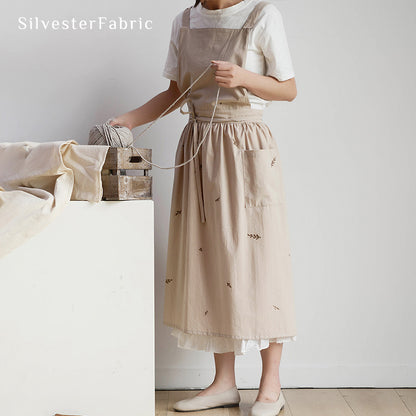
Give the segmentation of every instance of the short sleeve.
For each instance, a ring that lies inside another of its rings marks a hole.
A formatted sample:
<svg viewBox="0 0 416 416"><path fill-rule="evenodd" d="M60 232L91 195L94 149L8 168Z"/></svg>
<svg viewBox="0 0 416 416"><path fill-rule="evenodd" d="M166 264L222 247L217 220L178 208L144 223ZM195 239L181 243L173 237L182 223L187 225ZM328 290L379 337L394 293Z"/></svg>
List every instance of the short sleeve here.
<svg viewBox="0 0 416 416"><path fill-rule="evenodd" d="M271 4L263 8L263 14L260 18L254 29L256 34L254 40L258 48L262 50L266 64L265 75L276 77L280 81L284 81L295 77L295 74L282 17L281 13L275 5Z"/></svg>
<svg viewBox="0 0 416 416"><path fill-rule="evenodd" d="M178 75L177 71L178 65L178 44L179 30L181 25L182 19L182 11L174 19L172 23L171 30L171 35L169 44L168 53L166 59L164 68L162 72L162 76L169 79L176 81L178 80Z"/></svg>

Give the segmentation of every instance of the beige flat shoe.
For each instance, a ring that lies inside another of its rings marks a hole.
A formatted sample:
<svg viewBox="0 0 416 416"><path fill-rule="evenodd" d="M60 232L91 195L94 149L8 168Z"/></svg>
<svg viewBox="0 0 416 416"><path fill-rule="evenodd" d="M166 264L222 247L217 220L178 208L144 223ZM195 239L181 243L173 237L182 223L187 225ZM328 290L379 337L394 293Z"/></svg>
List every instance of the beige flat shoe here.
<svg viewBox="0 0 416 416"><path fill-rule="evenodd" d="M238 406L240 401L240 395L236 386L235 386L223 392L215 394L202 396L196 396L178 401L173 404L174 410L179 411L193 411L202 410L219 407L229 407Z"/></svg>
<svg viewBox="0 0 416 416"><path fill-rule="evenodd" d="M280 411L284 406L285 402L282 392L280 391L277 401L273 402L265 402L255 401L252 407L250 412L250 416L277 416Z"/></svg>

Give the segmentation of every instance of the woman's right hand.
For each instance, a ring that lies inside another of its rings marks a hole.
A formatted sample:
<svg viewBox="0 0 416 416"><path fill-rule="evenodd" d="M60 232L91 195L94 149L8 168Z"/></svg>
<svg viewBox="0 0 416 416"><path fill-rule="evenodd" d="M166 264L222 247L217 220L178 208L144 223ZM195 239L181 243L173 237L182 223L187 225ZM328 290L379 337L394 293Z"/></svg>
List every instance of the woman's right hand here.
<svg viewBox="0 0 416 416"><path fill-rule="evenodd" d="M126 127L130 129L131 131L132 127L129 121L123 117L121 116L119 117L117 117L111 120L109 123L111 126L115 126L116 125Z"/></svg>

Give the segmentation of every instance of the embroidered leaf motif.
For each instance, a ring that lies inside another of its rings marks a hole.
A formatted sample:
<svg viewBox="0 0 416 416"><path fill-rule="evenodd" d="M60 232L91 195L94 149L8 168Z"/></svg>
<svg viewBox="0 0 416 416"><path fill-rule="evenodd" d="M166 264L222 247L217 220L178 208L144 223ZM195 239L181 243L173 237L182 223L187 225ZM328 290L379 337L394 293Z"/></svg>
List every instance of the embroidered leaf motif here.
<svg viewBox="0 0 416 416"><path fill-rule="evenodd" d="M232 288L232 287L230 282L227 282L227 286L231 288Z"/></svg>
<svg viewBox="0 0 416 416"><path fill-rule="evenodd" d="M173 279L167 279L166 278L165 283L167 283L167 284L173 281Z"/></svg>
<svg viewBox="0 0 416 416"><path fill-rule="evenodd" d="M181 210L177 210L175 214L176 217L178 215L181 214L182 211Z"/></svg>
<svg viewBox="0 0 416 416"><path fill-rule="evenodd" d="M275 310L279 310L280 308L275 305L273 305L273 306Z"/></svg>
<svg viewBox="0 0 416 416"><path fill-rule="evenodd" d="M259 236L261 235L249 233L247 235L251 238L256 239L256 240L262 237Z"/></svg>
<svg viewBox="0 0 416 416"><path fill-rule="evenodd" d="M220 199L220 196L219 196L214 200L217 201Z"/></svg>
<svg viewBox="0 0 416 416"><path fill-rule="evenodd" d="M274 157L273 158L271 162L271 166L275 166L277 164L277 160L276 156Z"/></svg>
<svg viewBox="0 0 416 416"><path fill-rule="evenodd" d="M202 253L203 250L201 246L199 249L199 251L201 251Z"/></svg>
<svg viewBox="0 0 416 416"><path fill-rule="evenodd" d="M208 314L208 310L206 310L205 313L206 316Z"/></svg>

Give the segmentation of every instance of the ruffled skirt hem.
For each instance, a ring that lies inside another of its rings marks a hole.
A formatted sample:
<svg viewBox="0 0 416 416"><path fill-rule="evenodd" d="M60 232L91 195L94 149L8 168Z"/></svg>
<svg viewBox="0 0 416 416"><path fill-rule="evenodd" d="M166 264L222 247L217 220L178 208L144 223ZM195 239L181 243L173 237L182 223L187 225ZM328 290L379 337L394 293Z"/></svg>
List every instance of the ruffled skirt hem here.
<svg viewBox="0 0 416 416"><path fill-rule="evenodd" d="M276 342L280 343L292 341L296 341L296 336L286 337L281 337L266 339L238 339L227 337L220 337L207 335L193 334L189 334L182 331L180 329L174 328L170 334L177 338L177 347L184 349L199 350L209 352L224 353L233 351L237 355L243 355L252 350L261 350L269 347L270 342Z"/></svg>

